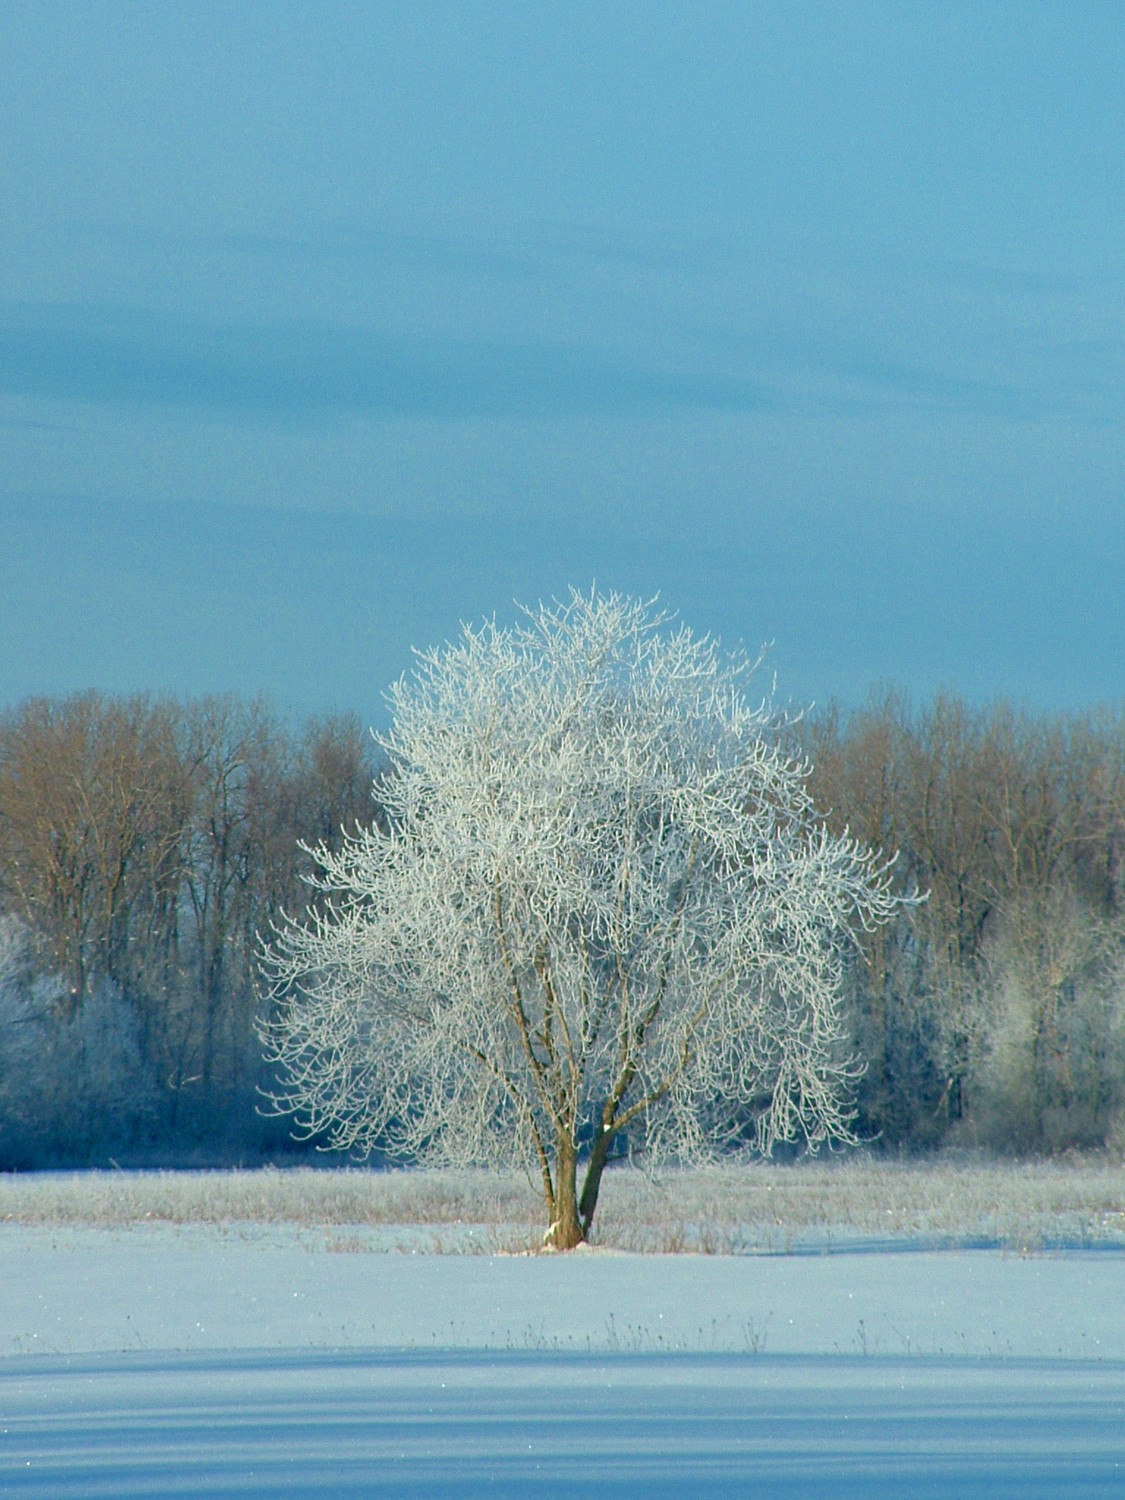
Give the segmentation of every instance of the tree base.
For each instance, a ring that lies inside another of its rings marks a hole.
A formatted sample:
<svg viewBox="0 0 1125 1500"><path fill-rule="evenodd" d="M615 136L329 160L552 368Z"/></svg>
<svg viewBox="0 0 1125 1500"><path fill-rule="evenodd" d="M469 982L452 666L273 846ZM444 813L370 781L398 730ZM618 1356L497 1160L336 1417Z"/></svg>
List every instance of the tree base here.
<svg viewBox="0 0 1125 1500"><path fill-rule="evenodd" d="M562 1251L572 1250L586 1243L586 1236L579 1223L571 1224L561 1220L557 1220L548 1227L543 1237L543 1248L547 1250Z"/></svg>

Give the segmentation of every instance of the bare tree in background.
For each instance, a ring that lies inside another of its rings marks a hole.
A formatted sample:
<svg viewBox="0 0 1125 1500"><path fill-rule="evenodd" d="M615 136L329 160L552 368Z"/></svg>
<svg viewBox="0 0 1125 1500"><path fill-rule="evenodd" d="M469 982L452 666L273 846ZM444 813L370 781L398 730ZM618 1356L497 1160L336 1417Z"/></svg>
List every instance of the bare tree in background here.
<svg viewBox="0 0 1125 1500"><path fill-rule="evenodd" d="M839 1004L844 959L855 933L889 917L901 901L890 893L886 866L855 841L826 832L806 791L807 767L780 747L771 710L742 696L747 669L640 603L623 598L573 595L567 605L530 612L521 629L466 628L458 642L420 658L418 672L392 689L393 728L384 743L392 769L379 788L388 827L357 832L335 848L316 849L325 907L279 928L266 958L276 1005L265 1039L283 1080L276 1104L341 1148L390 1150L444 1163L522 1162L539 1175L549 1221L547 1242L569 1249L588 1235L610 1151L641 1146L658 1155L695 1159L747 1136L761 1149L802 1136L812 1144L848 1136L851 1059L845 1054Z"/></svg>
<svg viewBox="0 0 1125 1500"><path fill-rule="evenodd" d="M0 901L29 924L65 985L65 1008L73 1017L91 991L107 979L129 995L145 990L144 962L170 945L176 921L175 893L188 808L175 741L176 709L143 696L112 698L91 692L64 700L32 699L0 720Z"/></svg>

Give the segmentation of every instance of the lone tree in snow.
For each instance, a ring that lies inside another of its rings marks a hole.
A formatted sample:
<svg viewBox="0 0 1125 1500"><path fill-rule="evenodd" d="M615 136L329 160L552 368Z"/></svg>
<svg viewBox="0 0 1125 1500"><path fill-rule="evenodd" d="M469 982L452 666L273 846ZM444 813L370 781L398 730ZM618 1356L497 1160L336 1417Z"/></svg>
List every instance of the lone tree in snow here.
<svg viewBox="0 0 1125 1500"><path fill-rule="evenodd" d="M529 611L520 629L465 628L458 642L420 657L415 675L392 688L393 728L383 742L392 769L378 785L384 824L353 833L338 851L317 848L323 908L279 928L266 954L275 1007L264 1037L281 1079L275 1103L336 1146L364 1153L375 1147L443 1164L523 1163L541 1180L551 1245L570 1249L588 1236L607 1160L637 1147L664 1158L701 1159L737 1139L767 1151L779 1140L848 1138L848 1085L857 1070L845 1050L840 1008L843 961L856 932L886 919L897 906L885 863L851 839L829 836L806 792L806 766L784 750L769 705L750 706L741 689L749 669L643 604L623 597L573 594L565 605Z"/></svg>

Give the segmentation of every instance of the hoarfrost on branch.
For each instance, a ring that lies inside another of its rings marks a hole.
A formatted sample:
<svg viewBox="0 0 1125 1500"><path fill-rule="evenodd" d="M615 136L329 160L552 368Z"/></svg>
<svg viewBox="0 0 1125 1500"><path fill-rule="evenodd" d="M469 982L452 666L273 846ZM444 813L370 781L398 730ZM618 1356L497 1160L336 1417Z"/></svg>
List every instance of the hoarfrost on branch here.
<svg viewBox="0 0 1125 1500"><path fill-rule="evenodd" d="M541 1182L552 1242L566 1248L588 1235L606 1160L621 1149L696 1160L747 1138L764 1152L780 1140L847 1138L853 1061L846 1053L840 1007L843 966L856 931L886 920L897 906L885 862L851 839L829 836L807 794L807 767L786 750L773 709L747 700L743 686L753 670L643 603L623 597L573 594L566 603L529 612L519 628L465 627L457 642L419 657L416 673L390 690L393 727L383 742L392 768L379 787L385 824L355 831L338 852L317 849L324 906L276 932L267 955L275 1002L266 1042L283 1080L276 1103L337 1146L365 1153L375 1146L431 1162L527 1164Z"/></svg>

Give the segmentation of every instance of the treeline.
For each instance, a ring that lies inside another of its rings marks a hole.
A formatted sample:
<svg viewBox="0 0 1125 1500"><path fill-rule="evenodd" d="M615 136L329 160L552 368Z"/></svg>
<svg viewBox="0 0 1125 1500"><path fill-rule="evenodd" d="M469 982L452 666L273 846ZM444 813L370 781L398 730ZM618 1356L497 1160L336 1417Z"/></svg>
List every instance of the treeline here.
<svg viewBox="0 0 1125 1500"><path fill-rule="evenodd" d="M299 911L310 901L308 842L338 843L344 829L377 818L378 751L361 721L343 716L292 722L259 702L89 695L28 701L0 716L0 1167L144 1161L251 1161L289 1149L286 1124L258 1111L265 1076L254 1023L264 1000L258 969L259 940L282 911ZM891 693L856 714L816 713L795 727L799 750L811 757L813 793L833 827L897 855L896 880L927 899L893 927L871 935L849 978L855 1049L868 1065L858 1085L859 1131L893 1149L919 1150L955 1143L1031 1153L1125 1143L1125 723L1121 713L1044 717L941 698L919 709Z"/></svg>
<svg viewBox="0 0 1125 1500"><path fill-rule="evenodd" d="M927 896L908 917L868 938L865 959L851 974L855 1048L868 1064L859 1091L861 1131L893 1147L916 1149L954 1143L1029 1153L1125 1145L1125 724L1121 712L1036 717L1001 705L976 710L948 695L919 710L891 692L854 715L820 714L798 728L803 747L813 762L812 789L831 824L889 852L896 850L899 888Z"/></svg>
<svg viewBox="0 0 1125 1500"><path fill-rule="evenodd" d="M300 842L340 840L342 829L375 815L376 746L360 721L338 716L291 724L262 703L208 698L185 703L90 693L61 700L33 699L0 716L0 1167L127 1160L238 1160L285 1147L286 1130L257 1111L262 1063L253 1024L262 998L257 964L260 938L283 910L302 910L312 894L302 879L312 865Z"/></svg>

